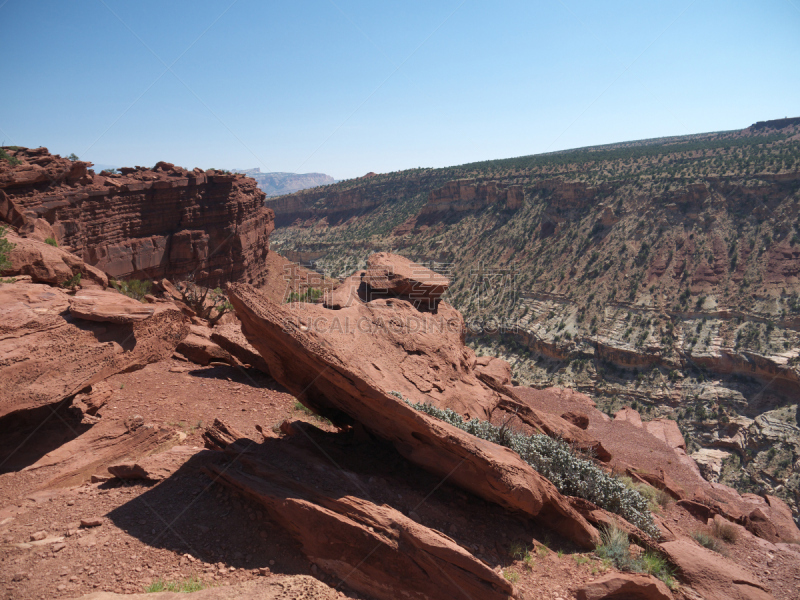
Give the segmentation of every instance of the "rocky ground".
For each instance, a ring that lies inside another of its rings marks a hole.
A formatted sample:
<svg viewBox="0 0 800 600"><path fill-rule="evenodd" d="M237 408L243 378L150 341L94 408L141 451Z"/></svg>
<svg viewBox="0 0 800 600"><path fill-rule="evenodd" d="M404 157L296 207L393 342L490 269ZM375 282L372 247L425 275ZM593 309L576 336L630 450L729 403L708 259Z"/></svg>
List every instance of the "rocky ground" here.
<svg viewBox="0 0 800 600"><path fill-rule="evenodd" d="M74 598L96 590L126 593L142 592L157 581L184 582L195 579L207 586L223 586L282 575L305 574L320 580L351 598L361 597L340 580L325 575L309 563L292 537L264 515L261 507L211 480L199 471L189 469L159 483L112 480L54 489L43 488L61 466L34 467L42 436L81 425L66 412L52 420L53 430L25 431L28 442L21 447L2 446L3 461L20 469L20 455L34 468L0 474L2 497L0 528L3 598ZM203 445L202 431L218 417L255 439L261 439L256 424L268 430L286 420L303 420L323 429L333 428L299 408L295 398L258 371L221 365L202 367L174 359L152 364L139 371L114 376L108 380L115 393L100 417L104 421L121 423L143 414L147 423L172 428L186 435L177 447L200 451ZM611 569L593 554L579 551L550 531L535 528L445 484L436 490L436 479L418 470L415 475L426 483L397 495L427 524L446 532L494 567L519 576L520 598L574 598L574 590ZM510 552L526 546L534 559L527 562L510 556ZM410 468L397 455L386 470ZM428 499L419 490L435 490ZM457 515L449 508L454 505L460 506Z"/></svg>

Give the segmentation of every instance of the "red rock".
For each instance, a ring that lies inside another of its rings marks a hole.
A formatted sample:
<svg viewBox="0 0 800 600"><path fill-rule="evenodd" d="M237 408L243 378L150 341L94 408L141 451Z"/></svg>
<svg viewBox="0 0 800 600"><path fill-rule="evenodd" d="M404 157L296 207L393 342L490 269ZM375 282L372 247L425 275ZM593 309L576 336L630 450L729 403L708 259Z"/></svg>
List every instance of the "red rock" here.
<svg viewBox="0 0 800 600"><path fill-rule="evenodd" d="M230 353L225 350L211 340L211 330L207 327L191 325L189 334L178 345L176 350L192 362L200 365L205 366L213 362L221 362L233 365L237 364L235 360Z"/></svg>
<svg viewBox="0 0 800 600"><path fill-rule="evenodd" d="M215 481L230 486L264 506L274 521L288 530L299 542L310 561L323 570L348 582L349 586L368 596L383 600L402 598L452 598L464 595L475 600L509 600L514 592L512 584L445 535L418 523L388 505L377 505L365 499L346 494L326 495L320 492L317 485L308 486L295 480L290 473L285 473L256 449L237 455L238 449L231 447L242 469L229 469L226 465L210 464L208 469ZM326 487L341 475L332 473L326 479ZM306 460L303 455L292 454L299 461Z"/></svg>
<svg viewBox="0 0 800 600"><path fill-rule="evenodd" d="M638 412L632 408L626 407L617 412L614 417L615 420L622 421L626 421L632 424L637 427L643 427L643 422L642 424L641 418Z"/></svg>
<svg viewBox="0 0 800 600"><path fill-rule="evenodd" d="M267 364L258 352L247 340L241 330L241 324L238 319L233 322L225 323L221 325L217 325L211 332L210 340L242 363L258 369L263 372L269 374L269 369Z"/></svg>
<svg viewBox="0 0 800 600"><path fill-rule="evenodd" d="M81 527L87 528L91 528L101 526L103 522L102 518L98 517L92 517L86 518L80 520Z"/></svg>
<svg viewBox="0 0 800 600"><path fill-rule="evenodd" d="M271 375L310 408L336 421L345 413L381 438L389 440L409 460L490 501L541 519L583 547L592 547L598 538L597 532L568 503L551 484L508 449L484 441L413 409L395 396L399 394L415 402L431 402L440 407L453 409L468 418L487 419L503 396L482 384L471 370L475 355L463 345L463 321L459 313L441 301L436 314L419 311L410 303L399 299L376 300L333 311L316 304L278 305L270 302L249 285L233 284L228 291L246 337L267 361Z"/></svg>
<svg viewBox="0 0 800 600"><path fill-rule="evenodd" d="M80 290L69 300L70 312L74 317L86 320L122 324L128 324L139 321L143 321L153 316L155 309L152 305L148 305L124 295L114 290L107 290L89 289L87 290Z"/></svg>
<svg viewBox="0 0 800 600"><path fill-rule="evenodd" d="M644 428L655 437L662 440L674 449L686 450L686 444L677 422L670 419L655 419L644 423Z"/></svg>
<svg viewBox="0 0 800 600"><path fill-rule="evenodd" d="M577 427L584 430L588 429L589 423L589 417L585 413L581 413L570 411L561 415L561 418L571 423Z"/></svg>
<svg viewBox="0 0 800 600"><path fill-rule="evenodd" d="M406 258L398 255L384 252L371 255L367 261L367 268L364 280L370 288L370 299L388 296L403 296L415 300L438 300L446 291L450 284L449 280L444 276Z"/></svg>
<svg viewBox="0 0 800 600"><path fill-rule="evenodd" d="M645 600L672 600L673 596L665 584L656 578L650 575L630 573L609 573L579 589L576 593L577 600L610 600L614 599Z"/></svg>
<svg viewBox="0 0 800 600"><path fill-rule="evenodd" d="M259 285L266 283L266 259L269 253L268 237L273 228L274 213L262 205L265 197L253 179L240 175L204 174L161 163L157 169L125 168L122 175L112 176L93 175L86 170L91 164L50 155L46 150L19 149L14 154L23 163L14 167L4 160L0 166L0 187L13 205L0 201L0 214L5 220L20 219L35 230L37 218L49 224L60 245L67 247L85 262L119 278L168 278L182 281L192 274L197 283L216 287L227 281L247 281Z"/></svg>
<svg viewBox="0 0 800 600"><path fill-rule="evenodd" d="M82 413L95 416L102 407L106 405L113 395L113 391L110 385L104 381L93 385L86 391L76 395L73 399L72 406L78 408Z"/></svg>
<svg viewBox="0 0 800 600"><path fill-rule="evenodd" d="M145 320L123 325L107 322L101 324L73 319L68 312L71 297L61 289L39 284L18 283L11 285L0 285L0 319L3 334L0 338L0 380L3 384L0 394L0 416L16 411L40 407L78 393L118 372L135 369L170 356L178 343L189 331L179 311L168 304L159 305L152 316Z"/></svg>
<svg viewBox="0 0 800 600"><path fill-rule="evenodd" d="M712 551L702 547L690 540L684 538L674 541L662 543L661 548L669 560L679 569L682 582L689 586L706 600L769 600L774 598L753 574L752 576L741 563L735 563Z"/></svg>
<svg viewBox="0 0 800 600"><path fill-rule="evenodd" d="M60 285L80 274L81 278L81 286L94 285L104 288L108 286L108 278L103 272L85 263L78 257L60 248L54 247L39 240L31 238L22 238L10 230L7 234L7 240L15 246L8 255L11 267L1 272L3 277L11 277L21 275L29 275L34 283L45 283L53 285Z"/></svg>
<svg viewBox="0 0 800 600"><path fill-rule="evenodd" d="M476 358L475 371L476 375L485 383L493 388L502 387L511 385L511 378L512 374L510 365L507 361L494 357L485 356Z"/></svg>

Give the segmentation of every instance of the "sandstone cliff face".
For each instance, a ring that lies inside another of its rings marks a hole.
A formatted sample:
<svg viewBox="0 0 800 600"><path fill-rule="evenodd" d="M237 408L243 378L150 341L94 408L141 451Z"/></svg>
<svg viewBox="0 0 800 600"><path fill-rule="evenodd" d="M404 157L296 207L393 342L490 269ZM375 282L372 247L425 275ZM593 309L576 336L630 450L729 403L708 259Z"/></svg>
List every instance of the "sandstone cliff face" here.
<svg viewBox="0 0 800 600"><path fill-rule="evenodd" d="M251 178L214 171L188 170L161 161L152 170L141 167L121 169L121 174L95 174L88 168L91 164L50 155L45 148L9 151L21 164L0 163L0 189L7 197L6 220L19 228L25 222L48 222L60 246L117 278L166 278L179 280L193 277L199 283L216 286L228 281L246 281L257 285L264 284L263 264L268 252L269 235L274 226L272 212L263 207L264 195Z"/></svg>
<svg viewBox="0 0 800 600"><path fill-rule="evenodd" d="M522 206L524 195L523 187L516 185L506 186L495 181L479 182L468 179L463 179L448 182L445 186L430 191L428 204L421 211L422 215L453 211L457 212L482 209L496 203L507 209L516 209Z"/></svg>

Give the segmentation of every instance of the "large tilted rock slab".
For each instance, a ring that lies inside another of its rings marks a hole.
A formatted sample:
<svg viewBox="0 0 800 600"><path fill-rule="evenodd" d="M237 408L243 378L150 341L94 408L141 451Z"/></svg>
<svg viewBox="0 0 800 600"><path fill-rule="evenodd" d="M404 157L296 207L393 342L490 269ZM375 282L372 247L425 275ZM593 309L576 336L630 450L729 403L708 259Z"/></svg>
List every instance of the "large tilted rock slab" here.
<svg viewBox="0 0 800 600"><path fill-rule="evenodd" d="M225 449L237 457L234 464L209 464L208 469L215 481L230 486L264 506L274 521L281 524L300 542L307 557L324 570L338 577L360 592L381 600L409 599L426 600L463 596L479 600L509 600L514 591L512 584L445 535L418 523L388 505L378 505L364 498L344 494L330 495L318 492L318 485L306 486L269 462L257 458L257 452L237 454L240 442ZM243 448L252 448L252 443L244 441Z"/></svg>
<svg viewBox="0 0 800 600"><path fill-rule="evenodd" d="M120 324L128 324L145 320L153 316L156 308L152 305L148 305L111 290L87 289L81 289L70 300L70 313L79 319Z"/></svg>
<svg viewBox="0 0 800 600"><path fill-rule="evenodd" d="M486 419L502 396L481 383L472 372L475 355L462 345L463 322L459 313L444 303L440 303L436 314L419 312L408 302L398 299L378 300L333 311L313 304L279 305L270 302L250 285L236 284L229 287L229 296L242 323L242 331L267 362L271 375L307 405L339 422L345 415L391 443L409 460L459 486L501 506L543 519L548 525L584 547L593 547L598 538L597 531L571 507L554 486L509 449L484 441L416 410L397 397L398 393L414 402L429 402L459 411L462 415Z"/></svg>
<svg viewBox="0 0 800 600"><path fill-rule="evenodd" d="M158 304L151 317L125 323L127 310L116 314L99 303L95 303L94 315L105 314L107 318L104 322L82 320L70 314L71 303L76 299L60 288L28 283L0 284L0 416L16 411L34 408L59 401L101 381L118 372L139 368L170 356L179 342L187 335L189 329L178 309L170 304ZM118 306L126 305L119 294L110 293L114 303L121 302Z"/></svg>

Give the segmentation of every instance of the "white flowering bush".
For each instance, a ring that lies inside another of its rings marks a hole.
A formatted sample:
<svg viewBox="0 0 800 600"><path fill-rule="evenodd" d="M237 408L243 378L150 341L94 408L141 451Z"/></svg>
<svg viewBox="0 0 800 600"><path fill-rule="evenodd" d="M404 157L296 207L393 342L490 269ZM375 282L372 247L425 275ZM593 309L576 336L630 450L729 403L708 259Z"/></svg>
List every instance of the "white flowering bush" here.
<svg viewBox="0 0 800 600"><path fill-rule="evenodd" d="M661 535L651 515L648 501L643 495L627 486L617 478L605 472L590 461L579 457L564 441L539 434L527 435L514 432L506 427L497 426L487 421L473 419L465 423L461 415L451 409L440 409L430 404L420 403L414 404L404 399L412 407L480 438L509 448L517 453L528 464L553 483L560 493L585 499L604 509L619 515L652 537L657 538ZM402 398L401 394L393 394Z"/></svg>

